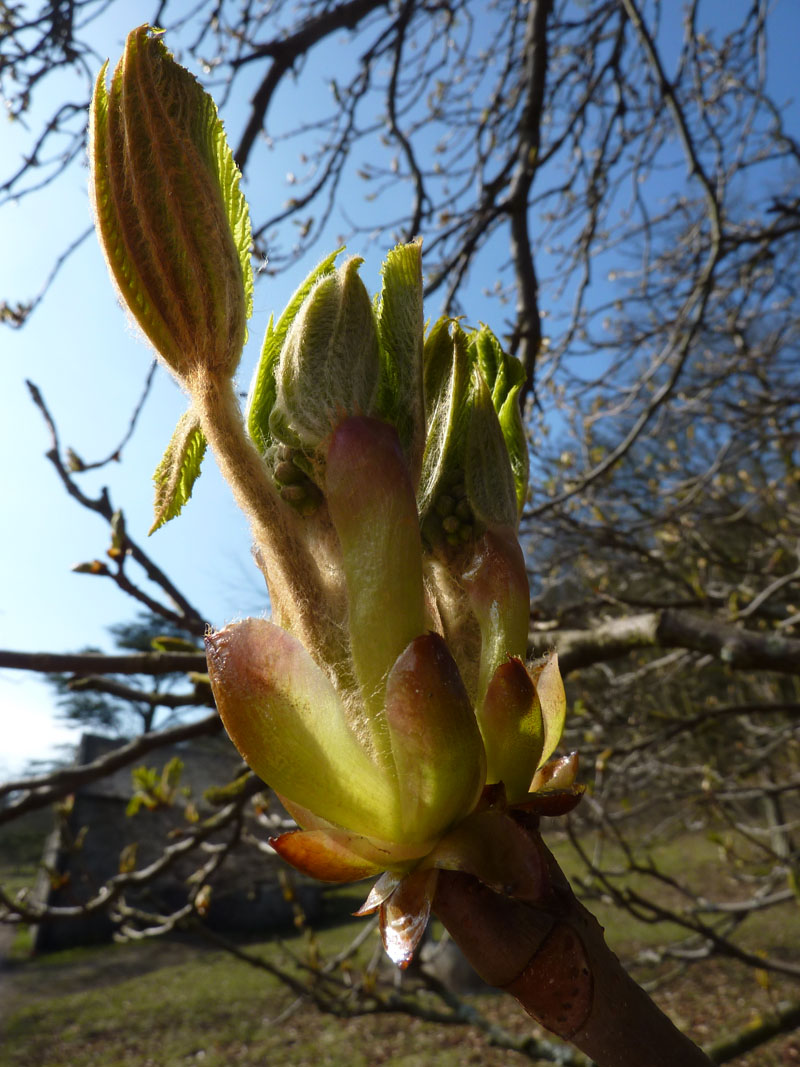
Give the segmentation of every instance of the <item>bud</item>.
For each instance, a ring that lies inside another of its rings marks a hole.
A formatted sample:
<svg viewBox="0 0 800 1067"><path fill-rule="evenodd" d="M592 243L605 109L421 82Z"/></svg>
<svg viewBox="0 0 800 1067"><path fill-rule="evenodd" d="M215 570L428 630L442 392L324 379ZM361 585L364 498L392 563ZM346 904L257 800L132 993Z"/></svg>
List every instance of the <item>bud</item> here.
<svg viewBox="0 0 800 1067"><path fill-rule="evenodd" d="M425 929L441 872L461 871L497 893L536 902L549 890L548 866L524 829L529 815L565 812L578 801L574 756L547 764L563 728L565 699L555 658L525 668L529 599L526 569L516 530L526 491L527 453L517 402L524 373L485 327L467 334L453 320L441 319L423 341L421 243L397 246L385 260L381 293L374 305L358 275L359 258L335 269L336 252L311 273L267 334L244 421L232 386L252 299L249 220L236 169L212 101L145 25L130 35L109 89L102 71L91 107L92 196L101 245L124 302L160 355L191 395L192 407L179 424L157 474L157 525L176 514L189 497L207 441L251 522L278 624L249 618L206 636L208 680L228 734L252 769L273 787L301 828L272 841L277 852L307 874L335 882L380 875L359 914L379 909L384 945L394 961L405 967ZM114 552L125 550L122 519L115 526ZM97 560L78 570L108 573Z"/></svg>
<svg viewBox="0 0 800 1067"><path fill-rule="evenodd" d="M406 646L426 629L423 582L422 549L413 489L395 428L381 421L360 416L344 420L332 435L326 458L325 496L341 550L341 566L346 580L350 645L354 668L366 710L382 708L386 674Z"/></svg>
<svg viewBox="0 0 800 1067"><path fill-rule="evenodd" d="M419 239L411 243L398 245L389 252L382 267L382 287L377 303L377 317L382 362L379 395L379 414L393 425L397 431L415 488L419 480L426 435L423 397L422 364L424 333L421 243Z"/></svg>
<svg viewBox="0 0 800 1067"><path fill-rule="evenodd" d="M105 64L98 78L91 106L89 151L92 201L99 240L122 302L172 372L186 383L198 369L216 376L231 377L236 369L246 337L246 322L252 307L252 272L249 257L251 235L247 205L239 186L239 175L213 101L189 72L175 62L158 35L145 25L131 32L108 89Z"/></svg>
<svg viewBox="0 0 800 1067"><path fill-rule="evenodd" d="M311 271L294 293L276 323L271 315L266 331L259 361L250 388L247 407L247 426L250 437L263 454L273 445L273 439L269 426L269 419L275 403L277 387L275 377L282 349L289 331L313 288L320 279L334 272L336 259L344 249L340 248L328 256Z"/></svg>
<svg viewBox="0 0 800 1067"><path fill-rule="evenodd" d="M525 374L519 362L505 354L493 334L485 327L466 335L456 321L442 319L434 325L427 338L424 353L424 390L428 432L418 499L424 533L429 545L454 549L475 541L487 528L515 530L527 489L527 452L518 405L518 392Z"/></svg>
<svg viewBox="0 0 800 1067"><path fill-rule="evenodd" d="M432 633L416 637L401 653L387 675L384 701L369 712L371 739L363 722L358 722L322 670L294 637L265 620L248 619L207 636L209 672L219 711L229 734L254 772L271 784L305 833L286 835L273 844L297 866L328 881L351 880L386 869L408 870L432 850L441 836L475 807L484 782L485 764L480 733L455 664L442 638Z"/></svg>
<svg viewBox="0 0 800 1067"><path fill-rule="evenodd" d="M489 389L508 455L514 483L518 518L521 514L527 497L529 469L528 454L519 401L519 394L525 380L525 371L520 361L504 352L497 338L489 328L484 325L468 337L471 357L480 369L481 376Z"/></svg>
<svg viewBox="0 0 800 1067"><path fill-rule="evenodd" d="M286 337L276 372L277 391L269 422L270 434L282 442L312 455L341 420L348 415L370 415L374 409L380 369L378 337L371 300L357 270L362 260L356 256L337 270L320 278L305 300Z"/></svg>

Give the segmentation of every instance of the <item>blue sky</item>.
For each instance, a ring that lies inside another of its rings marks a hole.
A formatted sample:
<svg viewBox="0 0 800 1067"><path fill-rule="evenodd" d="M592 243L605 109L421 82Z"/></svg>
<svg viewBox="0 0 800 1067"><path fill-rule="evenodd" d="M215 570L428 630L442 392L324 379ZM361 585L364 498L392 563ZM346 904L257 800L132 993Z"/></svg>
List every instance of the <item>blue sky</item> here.
<svg viewBox="0 0 800 1067"><path fill-rule="evenodd" d="M1 472L4 505L0 525L0 648L73 651L88 645L111 649L107 626L133 616L138 608L108 580L72 573L72 566L82 561L104 557L110 538L105 521L70 501L44 454L50 446L48 431L25 386L26 377L38 385L57 424L63 447L69 445L88 463L110 454L122 437L151 362L151 351L127 323L113 291L93 233L63 267L42 305L22 330L0 332L0 449L6 458ZM219 625L233 615L264 610L267 602L259 574L250 561L248 528L211 462L207 462L193 499L181 519L147 538L152 512L152 475L186 402L172 381L161 369L122 464L115 463L80 478L81 488L91 496L107 485L114 504L124 510L129 530L194 603ZM23 301L38 291L55 255L90 223L84 160L67 179L41 194L25 198L0 210L0 294ZM0 674L0 778L59 742L74 740L74 733L52 722L52 691L35 675L4 670ZM246 389L270 312L280 310L301 278L300 274L257 286L249 343L239 378ZM116 58L129 25L129 6L118 4L120 22L106 28L98 50ZM10 123L2 132L3 158L24 150L28 139ZM59 86L49 89L51 104Z"/></svg>
<svg viewBox="0 0 800 1067"><path fill-rule="evenodd" d="M65 265L40 308L20 332L0 327L0 439L3 507L0 520L0 648L65 652L89 645L111 649L107 626L132 617L138 608L108 580L72 573L73 564L104 556L110 540L105 522L69 500L44 454L50 446L47 430L23 383L27 377L39 386L58 426L63 447L69 445L88 463L108 455L121 439L150 365L150 350L125 323L93 234ZM125 450L124 462L81 477L81 488L92 495L107 485L114 505L124 508L128 529L213 624L267 609L261 577L250 561L248 525L232 503L229 492L208 459L193 498L180 519L147 538L152 512L152 474L186 402L172 381L161 370L134 437ZM83 160L65 182L0 209L0 297L25 300L39 289L55 255L90 223ZM0 670L0 778L19 771L28 758L44 755L76 735L54 721L52 692L36 675ZM301 269L256 285L254 317L240 375L241 388L247 388L270 312L280 310L307 269L329 249L323 247ZM774 69L785 97L795 92L794 50L800 37L800 6L793 0L778 3L781 24L771 35ZM130 26L124 5L113 5L97 37L98 53L116 58ZM297 165L278 149L269 155L270 173L249 174L248 195L265 196L274 184L287 196L284 175ZM0 142L4 161L24 150L28 139L11 124L5 125ZM379 250L368 249L362 273L369 290L378 288ZM497 326L502 308L488 309L474 285L474 316ZM225 116L234 141L239 131L236 110ZM295 95L290 104L296 114L314 103ZM54 83L46 103L51 105L61 89Z"/></svg>

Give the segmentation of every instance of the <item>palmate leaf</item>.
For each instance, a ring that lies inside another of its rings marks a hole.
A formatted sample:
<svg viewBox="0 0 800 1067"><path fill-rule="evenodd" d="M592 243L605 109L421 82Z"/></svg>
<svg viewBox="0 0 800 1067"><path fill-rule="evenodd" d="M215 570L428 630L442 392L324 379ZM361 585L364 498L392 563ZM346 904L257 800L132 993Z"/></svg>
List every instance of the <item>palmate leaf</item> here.
<svg viewBox="0 0 800 1067"><path fill-rule="evenodd" d="M247 412L247 426L249 434L260 451L265 452L270 442L269 418L275 403L277 389L276 374L277 364L286 336L304 301L317 281L334 271L336 258L344 249L339 248L323 260L307 277L294 293L275 325L271 316L267 328L259 362L251 386Z"/></svg>
<svg viewBox="0 0 800 1067"><path fill-rule="evenodd" d="M195 413L190 409L180 419L160 463L153 476L155 485L154 522L149 531L150 535L179 514L191 495L195 481L198 477L207 443Z"/></svg>

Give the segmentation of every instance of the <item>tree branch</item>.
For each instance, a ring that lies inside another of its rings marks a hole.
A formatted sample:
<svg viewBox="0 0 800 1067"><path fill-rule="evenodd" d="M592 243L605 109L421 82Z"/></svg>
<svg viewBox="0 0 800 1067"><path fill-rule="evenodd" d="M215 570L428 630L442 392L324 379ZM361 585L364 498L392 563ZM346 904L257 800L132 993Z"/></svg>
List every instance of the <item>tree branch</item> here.
<svg viewBox="0 0 800 1067"><path fill-rule="evenodd" d="M707 1050L709 1057L714 1064L723 1064L741 1056L775 1037L788 1032L800 1026L800 1003L784 1003L779 1005L773 1014L759 1020L731 1037L724 1038L710 1046Z"/></svg>
<svg viewBox="0 0 800 1067"><path fill-rule="evenodd" d="M348 0L348 1L307 20L292 34L284 38L276 39L254 48L252 52L237 61L236 66L240 66L257 59L271 57L273 62L251 100L251 114L235 153L238 166L244 170L256 139L263 128L265 117L273 95L281 79L292 67L298 58L306 54L326 37L340 29L354 29L362 19L376 9L387 6L386 0Z"/></svg>
<svg viewBox="0 0 800 1067"><path fill-rule="evenodd" d="M559 652L559 664L564 675L596 663L618 658L638 650L650 648L679 648L713 655L732 668L769 670L791 674L800 674L800 640L783 637L775 632L758 633L686 612L666 610L608 620L589 629L534 631L529 635L529 644L535 655L554 648Z"/></svg>
<svg viewBox="0 0 800 1067"><path fill-rule="evenodd" d="M507 207L510 225L510 247L517 287L516 320L512 346L527 372L521 404L534 387L535 364L542 340L538 293L539 289L530 237L528 217L530 191L538 164L541 119L543 110L548 61L547 38L547 22L552 10L552 0L532 0L529 8L524 47L524 81L527 95L520 122L516 167L507 198Z"/></svg>
<svg viewBox="0 0 800 1067"><path fill-rule="evenodd" d="M81 675L130 674L160 675L181 672L206 672L206 659L204 653L170 653L156 652L109 655L102 653L69 653L21 652L10 650L0 650L0 668L27 670L45 673L69 672Z"/></svg>
<svg viewBox="0 0 800 1067"><path fill-rule="evenodd" d="M0 825L14 819L25 812L45 806L62 798L81 786L110 774L132 763L153 750L196 737L217 733L223 728L219 715L215 712L195 722L143 735L103 756L85 765L60 769L49 774L9 781L0 785L0 798L19 791L23 795L0 810Z"/></svg>

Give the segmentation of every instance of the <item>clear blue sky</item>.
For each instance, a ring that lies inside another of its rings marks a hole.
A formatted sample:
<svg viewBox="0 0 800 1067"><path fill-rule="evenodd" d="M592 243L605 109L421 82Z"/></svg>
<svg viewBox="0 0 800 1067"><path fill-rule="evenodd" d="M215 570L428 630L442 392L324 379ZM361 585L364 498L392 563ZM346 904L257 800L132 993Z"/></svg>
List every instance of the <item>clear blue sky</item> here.
<svg viewBox="0 0 800 1067"><path fill-rule="evenodd" d="M131 332L114 296L96 241L92 235L63 269L41 307L21 332L0 327L0 453L3 457L0 536L0 648L67 652L89 645L111 649L107 626L132 617L138 608L108 580L72 573L73 564L104 556L109 543L106 523L68 499L44 453L49 447L48 433L23 384L26 377L38 383L57 423L63 446L69 445L88 463L107 455L121 439L152 359L148 347ZM115 505L124 509L129 530L213 624L267 609L260 575L250 561L248 528L209 459L185 515L147 539L152 511L152 474L185 403L174 383L161 370L135 436L126 448L124 462L80 478L84 491L95 493L106 484ZM51 189L0 210L0 296L25 300L38 290L56 254L89 224L85 165ZM19 771L28 758L45 756L60 742L75 740L75 734L54 721L52 692L36 675L0 670L0 778ZM292 274L259 283L240 380L246 390L270 312L280 310L312 261ZM796 92L795 50L800 36L800 5L794 0L779 0L780 25L771 34L773 74L786 99ZM116 4L97 32L98 53L116 60L129 24L130 5ZM272 174L250 175L247 195L263 197L277 184L280 198L290 194L282 178L297 165L276 151L271 157ZM8 123L0 136L0 155L4 161L26 149L29 140ZM361 271L369 289L378 288L379 254L371 250ZM474 318L497 324L501 308L487 308L475 286ZM234 142L239 132L239 113L223 114ZM312 103L295 96L291 106L296 115ZM41 104L52 105L60 88L54 84Z"/></svg>

